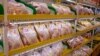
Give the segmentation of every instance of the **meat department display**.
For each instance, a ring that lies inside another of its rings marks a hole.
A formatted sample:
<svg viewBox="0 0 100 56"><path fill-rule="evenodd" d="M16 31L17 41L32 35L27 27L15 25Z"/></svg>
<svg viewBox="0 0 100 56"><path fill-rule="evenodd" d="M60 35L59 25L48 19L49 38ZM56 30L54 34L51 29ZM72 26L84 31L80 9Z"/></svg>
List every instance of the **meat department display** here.
<svg viewBox="0 0 100 56"><path fill-rule="evenodd" d="M8 30L7 36L9 47L10 50L19 48L24 46L29 45L43 41L46 41L53 38L60 37L61 35L67 34L72 32L70 31L73 31L72 27L70 22L64 21L66 22L58 22L54 21L56 22L48 23L48 24L44 22L45 23L41 23L27 24L23 24L19 25L11 24L7 25L10 27L7 28ZM55 24L58 23L60 24ZM63 34L62 33L63 31Z"/></svg>
<svg viewBox="0 0 100 56"><path fill-rule="evenodd" d="M65 34L71 33L73 31L72 26L73 25L69 22L65 21L61 22L63 21L56 21L54 22L46 22L40 23L40 22L32 24L27 24L17 25L11 24L7 26L9 26L8 29L9 29L8 32L8 37L7 37L9 45L10 50L19 48L25 45L29 45L42 41L46 40L44 41L46 41L53 38L58 37ZM40 55L45 56L50 56L48 55L55 56L60 56L62 54L64 47L62 43L60 42L58 43L53 44L48 47L45 47L41 49L43 50L38 49L40 50L36 51L35 50L30 52L27 51L27 52L19 54L19 56L29 55L33 55L33 56L35 55L42 56ZM75 48L81 44L82 44L82 43L84 40L85 39L81 36L86 36L86 37L89 36L87 37L91 36L87 34L87 35L85 33L84 35L71 38L71 39L65 41L65 43L68 43L68 45L65 45L67 46L69 45L71 49L72 48ZM55 30L54 29L58 29L56 30L58 31L52 31ZM85 50L83 51L88 51L88 48L87 50L83 49ZM81 51L81 52L85 53L86 52ZM61 35L57 35L57 33L59 34ZM53 29L52 29L50 28L55 28ZM54 35L54 36L51 35L55 34ZM49 33L51 32L52 34ZM41 35L43 36L38 36ZM79 55L81 54L76 54Z"/></svg>

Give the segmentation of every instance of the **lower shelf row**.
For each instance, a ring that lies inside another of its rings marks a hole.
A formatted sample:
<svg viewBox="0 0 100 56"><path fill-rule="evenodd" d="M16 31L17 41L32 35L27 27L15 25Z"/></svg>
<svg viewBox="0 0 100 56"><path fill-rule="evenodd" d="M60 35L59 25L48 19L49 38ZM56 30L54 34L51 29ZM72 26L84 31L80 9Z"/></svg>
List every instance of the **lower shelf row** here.
<svg viewBox="0 0 100 56"><path fill-rule="evenodd" d="M82 56L86 56L90 55L90 54L92 51L92 49L87 46L83 46L86 44L90 42L92 40L90 38L86 38L82 36L76 36L78 37L74 37L67 40L61 41L63 42L58 42L48 46L46 46L42 48L34 50L35 49L27 51L19 54L13 55L16 56L75 56L76 55L77 56L82 55ZM66 53L66 54L65 55L65 53ZM71 55L70 54L71 52ZM82 53L82 54L81 55L81 53ZM83 54L84 54L85 55L83 55Z"/></svg>

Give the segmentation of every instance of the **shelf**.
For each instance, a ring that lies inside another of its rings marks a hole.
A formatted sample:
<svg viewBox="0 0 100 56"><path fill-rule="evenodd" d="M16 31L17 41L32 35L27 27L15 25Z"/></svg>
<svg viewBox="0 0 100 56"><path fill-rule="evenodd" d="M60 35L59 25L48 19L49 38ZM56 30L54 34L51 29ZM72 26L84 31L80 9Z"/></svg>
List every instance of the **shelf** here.
<svg viewBox="0 0 100 56"><path fill-rule="evenodd" d="M99 15L96 15L96 17L100 17L100 13Z"/></svg>
<svg viewBox="0 0 100 56"><path fill-rule="evenodd" d="M16 49L9 51L8 55L9 53L9 56L23 52L27 51L28 50L41 48L48 45L61 41L65 39L67 39L77 36L81 35L95 28L100 26L100 25L95 25L95 26L85 29L85 30L74 33L65 35L52 39L45 41L44 41L34 44L27 46ZM0 55L1 56L1 53Z"/></svg>
<svg viewBox="0 0 100 56"><path fill-rule="evenodd" d="M100 34L98 32L98 34L94 36L94 40L99 40L100 42Z"/></svg>
<svg viewBox="0 0 100 56"><path fill-rule="evenodd" d="M2 52L0 52L0 56L4 56L4 53Z"/></svg>
<svg viewBox="0 0 100 56"><path fill-rule="evenodd" d="M96 16L94 15L79 15L78 18L94 18Z"/></svg>
<svg viewBox="0 0 100 56"><path fill-rule="evenodd" d="M70 49L65 49L62 54L62 56L66 56L70 53L76 50L81 48L83 46L91 41L93 39L88 39L84 38L84 40L81 45L77 46L76 48Z"/></svg>
<svg viewBox="0 0 100 56"><path fill-rule="evenodd" d="M92 18L96 16L94 15L79 15L78 17L75 15L57 15L43 14L39 14L35 15L8 15L8 20L13 21L22 21L35 20L45 20L58 19L69 19L82 18ZM0 21L3 21L3 15L0 15Z"/></svg>
<svg viewBox="0 0 100 56"><path fill-rule="evenodd" d="M33 20L42 20L55 19L72 19L76 18L76 15L56 15L44 14L38 14L36 15L8 15L8 19L11 21L20 21ZM3 15L1 15L0 18L1 21L3 19Z"/></svg>

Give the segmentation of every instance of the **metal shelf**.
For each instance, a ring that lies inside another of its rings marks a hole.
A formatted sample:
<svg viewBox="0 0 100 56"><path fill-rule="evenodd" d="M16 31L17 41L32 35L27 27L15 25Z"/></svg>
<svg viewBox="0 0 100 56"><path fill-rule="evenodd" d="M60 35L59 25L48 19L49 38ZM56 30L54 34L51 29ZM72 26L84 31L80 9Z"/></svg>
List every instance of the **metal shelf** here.
<svg viewBox="0 0 100 56"><path fill-rule="evenodd" d="M100 34L99 33L94 36L94 40L99 40L100 42Z"/></svg>
<svg viewBox="0 0 100 56"><path fill-rule="evenodd" d="M78 18L94 18L96 16L94 15L79 15Z"/></svg>
<svg viewBox="0 0 100 56"><path fill-rule="evenodd" d="M96 16L98 17L100 15L79 15L77 18L77 15L57 15L43 14L37 14L35 15L8 15L8 20L13 21L26 21L39 20L53 20L58 19L56 20L61 19L69 19L82 18L92 18ZM0 15L0 21L3 21L3 15Z"/></svg>
<svg viewBox="0 0 100 56"><path fill-rule="evenodd" d="M44 14L37 14L35 15L8 15L8 20L13 21L21 21L34 20L46 20L51 19L49 20L54 19L72 19L76 18L76 15L56 15ZM4 20L3 19L3 15L0 15L0 21Z"/></svg>

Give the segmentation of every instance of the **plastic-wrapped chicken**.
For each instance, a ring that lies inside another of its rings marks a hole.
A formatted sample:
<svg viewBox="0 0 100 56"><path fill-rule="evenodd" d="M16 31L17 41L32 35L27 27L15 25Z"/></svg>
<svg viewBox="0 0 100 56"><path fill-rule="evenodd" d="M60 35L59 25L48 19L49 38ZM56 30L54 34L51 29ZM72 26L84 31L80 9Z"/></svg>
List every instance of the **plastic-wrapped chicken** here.
<svg viewBox="0 0 100 56"><path fill-rule="evenodd" d="M34 51L34 53L28 56L42 56L38 51Z"/></svg>
<svg viewBox="0 0 100 56"><path fill-rule="evenodd" d="M37 34L34 28L34 26L29 24L30 25L23 25L19 26L19 31L21 35L24 45L28 45L39 42L38 37L37 39Z"/></svg>
<svg viewBox="0 0 100 56"><path fill-rule="evenodd" d="M66 23L66 27L69 27L65 29L67 29L67 33L72 33L73 31L72 26L70 22L66 22L65 25Z"/></svg>
<svg viewBox="0 0 100 56"><path fill-rule="evenodd" d="M36 8L37 12L37 14L50 14L50 11L46 3L35 2L32 1L28 3L30 4Z"/></svg>
<svg viewBox="0 0 100 56"><path fill-rule="evenodd" d="M95 14L94 13L92 9L89 9L89 13L91 14Z"/></svg>
<svg viewBox="0 0 100 56"><path fill-rule="evenodd" d="M50 35L48 30L45 25L46 24L41 23L41 24L36 23L38 24L34 24L36 30L40 39L40 41L42 41L50 39Z"/></svg>
<svg viewBox="0 0 100 56"><path fill-rule="evenodd" d="M60 36L65 34L64 29L63 30L61 22L55 22L57 28L59 32L59 34Z"/></svg>
<svg viewBox="0 0 100 56"><path fill-rule="evenodd" d="M15 49L23 46L23 44L18 31L17 25L10 24L12 25L8 27L7 38L8 43L10 51L11 49Z"/></svg>
<svg viewBox="0 0 100 56"><path fill-rule="evenodd" d="M51 38L54 38L59 36L59 31L54 23L50 23L46 25L48 26L47 27L49 31Z"/></svg>
<svg viewBox="0 0 100 56"><path fill-rule="evenodd" d="M81 36L77 36L77 38L75 38L77 42L81 44L84 40L85 39Z"/></svg>
<svg viewBox="0 0 100 56"><path fill-rule="evenodd" d="M90 55L91 54L93 50L90 48L88 47L90 46L84 46L79 49L81 49L85 52Z"/></svg>
<svg viewBox="0 0 100 56"><path fill-rule="evenodd" d="M86 38L91 38L92 36L92 34L90 33L86 33L83 35L82 36Z"/></svg>
<svg viewBox="0 0 100 56"><path fill-rule="evenodd" d="M91 28L92 24L90 22L86 21L80 21L79 24L84 25L82 26L89 27L90 26Z"/></svg>
<svg viewBox="0 0 100 56"><path fill-rule="evenodd" d="M7 9L8 14L14 14L12 15L21 14L32 14L32 9L31 9L27 7L23 4L15 2L11 2L11 1L7 3L8 8L7 6L8 10Z"/></svg>
<svg viewBox="0 0 100 56"><path fill-rule="evenodd" d="M56 4L52 4L52 5L56 10L58 15L59 14L64 14L64 12L60 5ZM65 9L64 8L64 10L65 10Z"/></svg>
<svg viewBox="0 0 100 56"><path fill-rule="evenodd" d="M71 38L73 39L69 39L67 42L68 44L71 48L75 48L77 45L78 44L75 38Z"/></svg>
<svg viewBox="0 0 100 56"><path fill-rule="evenodd" d="M84 39L82 36L77 36L79 37L73 38L68 40L67 42L69 45L70 46L72 47L70 48L74 48L82 43Z"/></svg>
<svg viewBox="0 0 100 56"><path fill-rule="evenodd" d="M84 14L83 9L84 7L80 5L75 5L71 7L76 10L76 12L77 10L79 14Z"/></svg>
<svg viewBox="0 0 100 56"><path fill-rule="evenodd" d="M60 56L63 50L63 46L62 42L57 42L59 43L56 43L52 45L52 49L54 53L54 56Z"/></svg>
<svg viewBox="0 0 100 56"><path fill-rule="evenodd" d="M87 56L88 54L82 50L75 50L72 54L72 56Z"/></svg>
<svg viewBox="0 0 100 56"><path fill-rule="evenodd" d="M54 56L55 53L54 53L52 49L48 46L48 47L43 48L41 54L41 56Z"/></svg>
<svg viewBox="0 0 100 56"><path fill-rule="evenodd" d="M61 5L59 5L59 8L61 8L63 12L63 14L73 14L73 12L69 9L71 8Z"/></svg>

